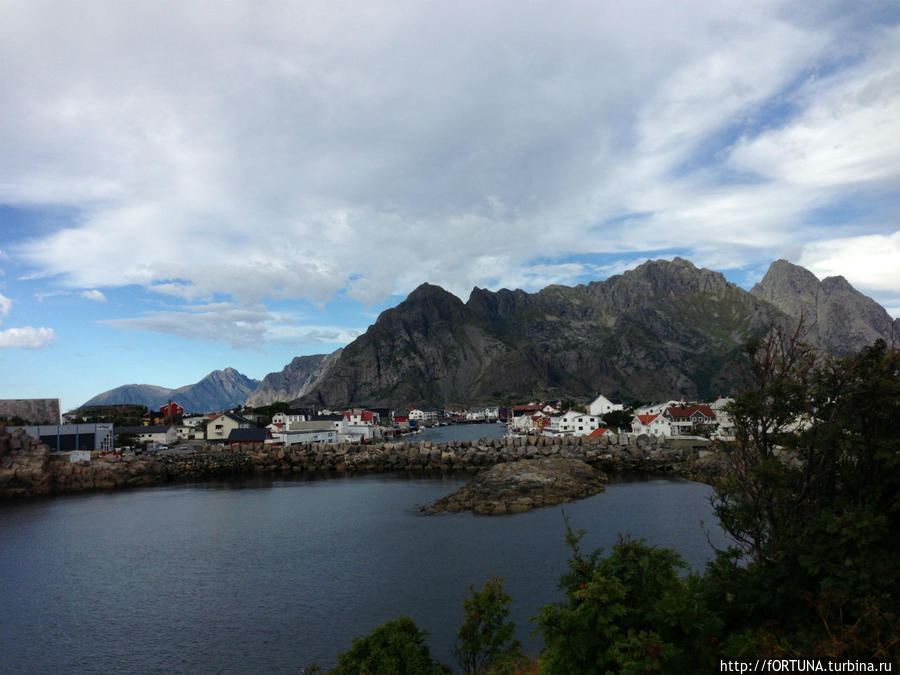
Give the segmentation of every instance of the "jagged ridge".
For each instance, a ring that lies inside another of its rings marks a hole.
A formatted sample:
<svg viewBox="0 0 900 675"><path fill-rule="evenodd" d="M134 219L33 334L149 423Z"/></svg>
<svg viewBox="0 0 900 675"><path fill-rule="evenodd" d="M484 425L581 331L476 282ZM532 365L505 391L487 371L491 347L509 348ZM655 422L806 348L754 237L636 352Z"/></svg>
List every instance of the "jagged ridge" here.
<svg viewBox="0 0 900 675"><path fill-rule="evenodd" d="M728 282L720 273L695 267L691 262L678 258L672 261L656 260L608 280L574 287L552 286L535 293L504 290L493 292L475 287L466 303L437 286L424 283L395 308L383 312L365 334L346 347L326 378L298 402L337 405L397 406L403 404L430 405L517 400L524 398L563 397L589 398L600 391L621 399L706 398L731 392L736 380L735 362L745 341L778 325L788 326L799 318L798 306L784 299L792 295L774 282L784 270L783 260L773 264L773 270L752 294ZM818 303L815 342L829 351L841 354L890 335L890 319L884 310L837 277L820 282L803 270L820 288L818 293L840 304ZM799 273L795 284L798 291L808 287L810 280ZM801 291L798 302L805 308L809 303Z"/></svg>

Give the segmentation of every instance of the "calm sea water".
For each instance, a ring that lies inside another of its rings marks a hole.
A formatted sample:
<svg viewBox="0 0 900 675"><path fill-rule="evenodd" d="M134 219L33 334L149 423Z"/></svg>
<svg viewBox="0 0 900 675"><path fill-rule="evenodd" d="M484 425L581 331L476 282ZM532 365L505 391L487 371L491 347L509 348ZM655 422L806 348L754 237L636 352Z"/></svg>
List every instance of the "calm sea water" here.
<svg viewBox="0 0 900 675"><path fill-rule="evenodd" d="M532 652L540 648L528 620L545 604L561 599L555 583L567 564L561 508L549 508L511 516L480 517L469 514L421 515L418 508L464 484L465 476L426 477L381 475L309 481L258 480L208 483L0 504L0 671L31 673L86 672L291 672L314 663L330 667L355 637L403 613L428 630L433 654L452 666L451 649L462 616L460 604L470 584L479 586L494 573L505 578L505 588L513 597L518 636ZM683 480L649 479L611 484L604 493L564 507L574 528L586 528L585 548L610 547L622 531L680 551L691 566L700 567L712 554L700 521L705 521L715 542L723 542L708 504L708 486Z"/></svg>

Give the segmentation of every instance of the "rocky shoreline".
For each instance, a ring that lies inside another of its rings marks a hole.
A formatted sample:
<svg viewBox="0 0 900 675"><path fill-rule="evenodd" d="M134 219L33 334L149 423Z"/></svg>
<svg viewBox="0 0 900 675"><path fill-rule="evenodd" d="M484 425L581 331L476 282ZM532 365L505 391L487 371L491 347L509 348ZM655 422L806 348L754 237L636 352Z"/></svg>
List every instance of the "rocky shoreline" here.
<svg viewBox="0 0 900 675"><path fill-rule="evenodd" d="M554 438L534 437L442 442L399 442L363 445L346 444L275 447L254 444L228 447L216 444L193 454L171 452L137 456L131 455L99 457L90 462L70 463L67 456L50 453L49 448L18 430L10 434L0 426L0 498L24 498L165 484L174 482L281 473L301 475L329 471L344 474L406 471L478 471L486 467L522 460L557 458L580 461L607 473L645 472L668 473L706 481L723 470L724 458L708 441L608 435L598 439L583 437Z"/></svg>

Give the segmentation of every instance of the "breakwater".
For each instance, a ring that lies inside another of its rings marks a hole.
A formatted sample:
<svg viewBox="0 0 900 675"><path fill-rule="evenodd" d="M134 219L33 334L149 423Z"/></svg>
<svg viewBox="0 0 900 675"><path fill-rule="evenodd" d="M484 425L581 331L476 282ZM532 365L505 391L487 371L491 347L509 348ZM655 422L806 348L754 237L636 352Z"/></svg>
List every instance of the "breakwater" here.
<svg viewBox="0 0 900 675"><path fill-rule="evenodd" d="M192 454L166 452L153 455L110 455L72 464L67 456L50 453L49 448L18 430L10 434L0 427L0 497L28 497L154 485L178 481L273 473L311 474L319 472L364 473L404 471L474 471L503 462L551 457L582 460L609 473L632 472L668 472L702 480L721 471L721 453L713 452L709 442L696 439L667 439L648 436L609 435L599 438L534 436L518 438L483 439L472 441L424 442L405 441L373 444L317 444L283 447L252 444L233 446L213 445Z"/></svg>

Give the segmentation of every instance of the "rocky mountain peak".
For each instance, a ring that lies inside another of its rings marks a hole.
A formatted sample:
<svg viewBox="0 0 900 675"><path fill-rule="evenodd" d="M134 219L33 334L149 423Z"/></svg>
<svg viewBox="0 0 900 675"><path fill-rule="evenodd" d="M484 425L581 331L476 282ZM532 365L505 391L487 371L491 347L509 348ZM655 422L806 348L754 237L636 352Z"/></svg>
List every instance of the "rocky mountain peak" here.
<svg viewBox="0 0 900 675"><path fill-rule="evenodd" d="M842 276L829 277L821 281L810 271L784 260L778 260L773 263L762 280L751 289L751 294L770 303L795 320L802 318L807 329L809 341L817 346L839 354L851 353L889 333L893 320L881 306L858 291Z"/></svg>

